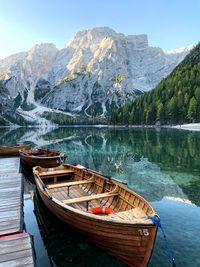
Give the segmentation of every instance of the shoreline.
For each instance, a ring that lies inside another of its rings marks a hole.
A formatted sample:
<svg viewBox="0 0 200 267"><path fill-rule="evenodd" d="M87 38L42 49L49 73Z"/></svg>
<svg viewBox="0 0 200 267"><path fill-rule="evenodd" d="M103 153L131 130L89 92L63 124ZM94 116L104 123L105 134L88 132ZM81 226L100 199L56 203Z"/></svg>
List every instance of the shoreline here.
<svg viewBox="0 0 200 267"><path fill-rule="evenodd" d="M182 130L196 131L200 131L200 123L188 123L190 124L171 125L163 125L159 126L153 125L107 125L109 124L102 125L104 124L98 125L56 125L57 126L53 125L37 125L21 126L17 125L5 126L0 126L0 128L14 128L12 129L19 128L66 128L64 127L73 128L90 128L88 127L95 128L137 128L153 128L157 129L168 128Z"/></svg>
<svg viewBox="0 0 200 267"><path fill-rule="evenodd" d="M188 123L190 124L176 125L169 127L172 128L183 130L196 131L200 131L200 123Z"/></svg>

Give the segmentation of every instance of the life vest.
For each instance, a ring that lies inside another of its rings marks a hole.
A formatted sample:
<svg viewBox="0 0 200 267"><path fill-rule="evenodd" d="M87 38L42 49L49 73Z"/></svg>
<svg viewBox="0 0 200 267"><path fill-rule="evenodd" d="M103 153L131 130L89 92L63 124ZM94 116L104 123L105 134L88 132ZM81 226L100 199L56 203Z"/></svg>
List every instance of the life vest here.
<svg viewBox="0 0 200 267"><path fill-rule="evenodd" d="M113 214L116 212L111 208L107 207L103 206L104 207L96 207L91 209L90 212L93 214L97 215L101 214L105 214L110 215L108 214Z"/></svg>

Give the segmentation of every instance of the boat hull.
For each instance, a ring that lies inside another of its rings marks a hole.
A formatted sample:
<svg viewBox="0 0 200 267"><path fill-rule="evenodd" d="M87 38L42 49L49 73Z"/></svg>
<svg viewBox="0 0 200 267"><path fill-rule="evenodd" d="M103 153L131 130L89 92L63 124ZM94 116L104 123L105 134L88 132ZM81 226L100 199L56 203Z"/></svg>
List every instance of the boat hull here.
<svg viewBox="0 0 200 267"><path fill-rule="evenodd" d="M23 164L28 165L30 167L39 166L47 168L50 168L59 166L61 163L60 157L59 156L52 158L34 158L23 156L21 154L21 159Z"/></svg>
<svg viewBox="0 0 200 267"><path fill-rule="evenodd" d="M40 184L36 180L37 188L42 199L46 206L60 219L64 222L77 230L84 235L86 239L90 241L96 245L109 252L130 266L137 267L146 267L151 257L152 252L157 232L157 227L153 225L134 225L123 223L123 224L115 222L109 221L99 221L99 220L86 215L80 214L72 211L59 205L53 201L49 197L45 192Z"/></svg>
<svg viewBox="0 0 200 267"><path fill-rule="evenodd" d="M31 149L29 154L27 150L20 150L19 152L22 163L30 167L39 166L46 168L50 168L59 166L63 162L64 162L66 158L66 154L48 150L44 149L38 149L39 152L44 152L44 154L40 155L39 154L37 155L37 149ZM55 154L53 155L50 154Z"/></svg>

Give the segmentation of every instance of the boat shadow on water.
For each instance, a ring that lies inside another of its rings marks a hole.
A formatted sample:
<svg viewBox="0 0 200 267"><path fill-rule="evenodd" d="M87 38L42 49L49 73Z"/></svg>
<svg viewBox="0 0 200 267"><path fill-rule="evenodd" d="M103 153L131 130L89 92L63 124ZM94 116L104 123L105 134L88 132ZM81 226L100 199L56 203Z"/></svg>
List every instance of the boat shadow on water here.
<svg viewBox="0 0 200 267"><path fill-rule="evenodd" d="M61 221L48 209L46 207L42 201L36 189L33 199L34 201L34 211L37 221L40 232L42 238L47 251L51 266L56 266L60 267L64 266L81 267L86 266L90 267L95 266L99 267L106 266L125 267L127 265L119 261L119 260L93 245L84 240L84 238L73 229L65 224Z"/></svg>

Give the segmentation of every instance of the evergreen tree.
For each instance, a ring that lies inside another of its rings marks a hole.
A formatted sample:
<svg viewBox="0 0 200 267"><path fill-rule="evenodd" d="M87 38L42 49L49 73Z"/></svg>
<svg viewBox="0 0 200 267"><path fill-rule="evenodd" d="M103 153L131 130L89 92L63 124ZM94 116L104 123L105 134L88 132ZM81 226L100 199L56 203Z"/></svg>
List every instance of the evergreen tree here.
<svg viewBox="0 0 200 267"><path fill-rule="evenodd" d="M197 102L195 98L193 97L192 97L189 103L188 113L187 115L190 121L192 122L196 122L197 120L197 112L196 114L197 110Z"/></svg>
<svg viewBox="0 0 200 267"><path fill-rule="evenodd" d="M168 124L195 122L200 122L200 44L198 44L173 71L170 75L158 84L156 88L136 98L134 102L126 104L119 109L110 114L109 119L109 123L120 123L127 124L125 123L138 124L154 124L158 119L161 123Z"/></svg>
<svg viewBox="0 0 200 267"><path fill-rule="evenodd" d="M164 106L162 102L160 102L160 99L157 103L157 109L156 116L156 120L162 122L160 123L164 123L165 121L165 113Z"/></svg>

